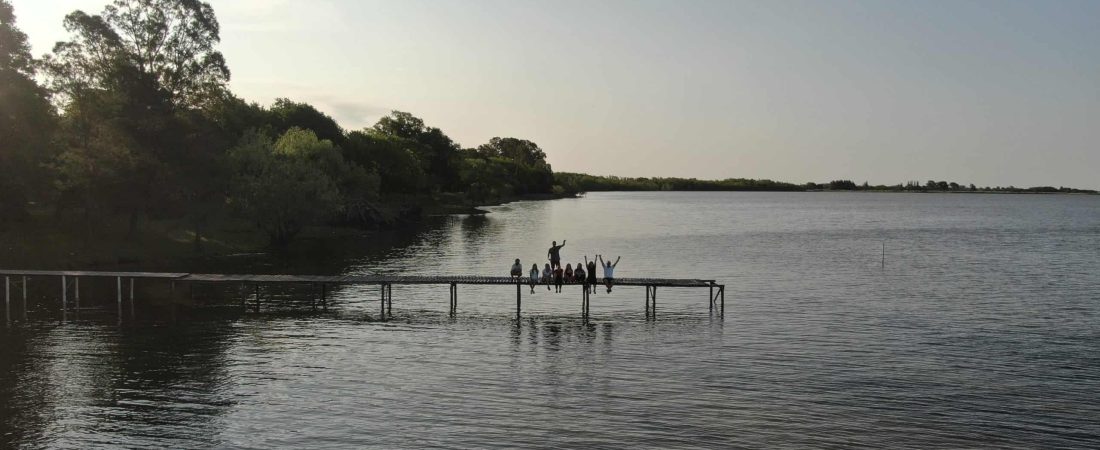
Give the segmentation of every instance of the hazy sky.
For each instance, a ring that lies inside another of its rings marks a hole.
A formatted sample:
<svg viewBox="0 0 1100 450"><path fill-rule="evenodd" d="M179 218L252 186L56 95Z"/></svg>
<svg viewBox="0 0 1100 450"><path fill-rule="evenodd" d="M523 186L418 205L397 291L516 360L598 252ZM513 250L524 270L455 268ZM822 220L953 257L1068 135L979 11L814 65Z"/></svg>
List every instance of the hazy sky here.
<svg viewBox="0 0 1100 450"><path fill-rule="evenodd" d="M469 148L496 136L513 136L537 141L556 170L632 176L743 177L802 182L844 178L876 184L941 179L989 185L1100 187L1100 1L811 1L502 1L212 0L222 28L220 45L232 72L231 88L243 98L267 104L279 96L309 102L335 117L346 129L362 129L392 109L413 112ZM37 56L66 36L60 22L74 8L98 14L106 0L13 0L18 24L29 36Z"/></svg>

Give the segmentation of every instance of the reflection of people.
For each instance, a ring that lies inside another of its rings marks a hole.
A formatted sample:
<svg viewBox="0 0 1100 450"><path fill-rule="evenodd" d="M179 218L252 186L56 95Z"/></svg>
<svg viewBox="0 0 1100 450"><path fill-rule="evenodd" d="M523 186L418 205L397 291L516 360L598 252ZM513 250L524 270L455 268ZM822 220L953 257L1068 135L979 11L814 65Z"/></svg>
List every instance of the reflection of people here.
<svg viewBox="0 0 1100 450"><path fill-rule="evenodd" d="M552 241L552 247L548 251L548 256L550 260L552 268L558 268L561 266L560 249L565 246L567 240L563 240L563 242L560 246L556 244L556 241Z"/></svg>
<svg viewBox="0 0 1100 450"><path fill-rule="evenodd" d="M517 278L522 275L523 269L519 259L517 258L511 268L510 274L513 278Z"/></svg>
<svg viewBox="0 0 1100 450"><path fill-rule="evenodd" d="M533 264L531 269L529 273L531 293L534 293L534 287L538 282L540 278L540 272L537 266L537 264Z"/></svg>
<svg viewBox="0 0 1100 450"><path fill-rule="evenodd" d="M550 290L550 284L552 280L552 270L551 265L547 263L544 267L542 274L542 281L546 284L547 290Z"/></svg>
<svg viewBox="0 0 1100 450"><path fill-rule="evenodd" d="M614 263L609 261L603 260L601 255L595 256L602 261L605 285L608 293L611 292L614 279L613 275L615 267L621 258L621 256L617 257Z"/></svg>

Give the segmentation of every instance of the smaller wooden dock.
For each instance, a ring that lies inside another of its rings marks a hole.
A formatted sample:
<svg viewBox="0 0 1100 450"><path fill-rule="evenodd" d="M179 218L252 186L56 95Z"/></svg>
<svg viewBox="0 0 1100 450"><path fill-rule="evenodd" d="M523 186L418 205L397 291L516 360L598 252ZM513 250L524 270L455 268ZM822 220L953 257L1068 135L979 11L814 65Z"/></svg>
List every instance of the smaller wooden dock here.
<svg viewBox="0 0 1100 450"><path fill-rule="evenodd" d="M253 312L259 312L261 304L260 287L266 285L308 285L313 288L310 300L312 308L327 308L327 293L329 286L354 285L380 286L380 317L384 319L392 316L392 285L449 285L449 314L456 315L458 307L458 286L463 285L483 285L516 286L516 318L520 319L522 308L522 289L530 284L530 279L525 277L380 275L355 275L333 276L302 275L219 274L142 272L77 271L0 270L0 276L4 277L5 318L8 325L12 322L11 308L13 279L22 289L22 320L27 320L27 294L28 278L55 277L60 279L61 310L63 319L69 310L70 287L75 310L80 308L80 278L114 278L119 322L124 318L124 291L128 290L129 309L131 320L135 314L134 280L153 280L168 281L173 292L177 283L194 284L227 284L248 285L253 287ZM657 288L661 287L674 288L709 288L709 311L724 316L724 285L713 280L699 279L637 278L617 278L612 281L615 287L645 287L645 315L647 319L656 317ZM589 317L591 292L582 283L568 283L563 285L581 289L581 314L586 321ZM605 280L600 277L595 285L597 289L605 287Z"/></svg>

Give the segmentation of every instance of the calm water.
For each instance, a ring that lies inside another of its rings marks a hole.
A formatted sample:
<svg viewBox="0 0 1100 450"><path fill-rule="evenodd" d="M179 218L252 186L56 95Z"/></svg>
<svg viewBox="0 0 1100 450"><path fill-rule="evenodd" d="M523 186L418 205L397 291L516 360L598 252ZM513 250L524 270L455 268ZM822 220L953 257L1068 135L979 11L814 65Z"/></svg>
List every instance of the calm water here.
<svg viewBox="0 0 1100 450"><path fill-rule="evenodd" d="M394 321L375 322L378 289L352 288L337 291L329 314L273 314L122 328L97 320L64 324L48 321L4 331L0 340L0 447L30 448L159 447L608 447L1100 447L1100 196L777 193L606 193L581 199L507 204L487 216L443 218L384 252L349 249L312 267L314 272L434 274L505 274L513 258L542 263L550 241L568 239L564 259L575 264L584 254L623 255L616 275L715 278L727 285L725 320L708 315L706 290L660 290L658 320L643 320L644 289L623 287L592 297L592 323L580 322L580 291L524 293L524 320L514 322L514 292L508 288L460 288L458 319L447 319L447 287L394 287Z"/></svg>

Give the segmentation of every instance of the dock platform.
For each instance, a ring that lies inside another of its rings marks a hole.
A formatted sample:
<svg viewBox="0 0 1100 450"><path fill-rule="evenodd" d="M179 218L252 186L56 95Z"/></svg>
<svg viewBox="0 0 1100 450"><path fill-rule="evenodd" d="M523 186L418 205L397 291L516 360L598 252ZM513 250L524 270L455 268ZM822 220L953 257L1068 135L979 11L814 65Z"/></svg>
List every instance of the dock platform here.
<svg viewBox="0 0 1100 450"><path fill-rule="evenodd" d="M71 285L75 308L80 309L80 278L115 278L119 322L123 320L124 290L128 289L130 317L135 316L134 280L167 281L174 292L176 284L228 284L249 285L253 287L253 311L259 313L261 304L260 285L303 284L314 287L310 300L313 308L327 309L327 291L330 286L355 285L380 286L381 319L392 317L392 285L449 285L449 314L456 315L458 306L458 286L463 285L481 285L516 286L516 318L520 318L522 307L522 288L531 284L528 277L386 275L353 275L333 276L309 275L220 274L143 272L82 271L0 270L0 276L4 277L5 320L8 325L12 322L11 306L13 278L22 288L22 319L26 320L28 278L55 277L60 278L61 311L64 318L69 309L69 290ZM628 286L645 287L645 314L647 319L656 317L657 288L709 288L709 310L720 317L724 315L724 285L708 279L634 278L615 278L612 283L616 287ZM581 314L586 321L589 317L591 292L581 283L567 283L562 286L582 287ZM606 279L598 278L596 288L605 287Z"/></svg>

